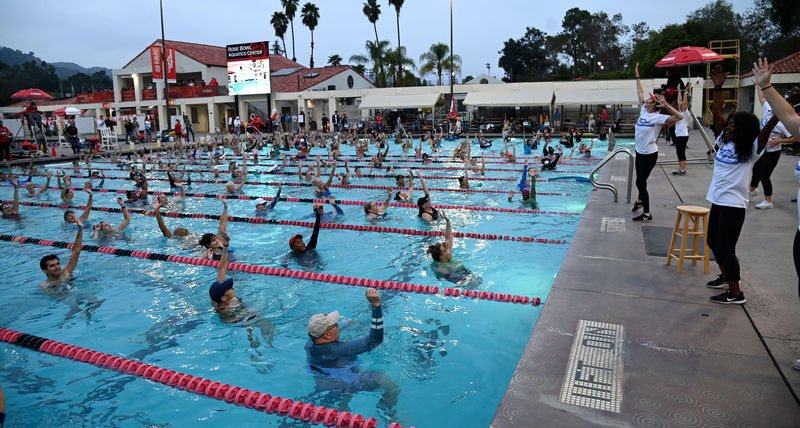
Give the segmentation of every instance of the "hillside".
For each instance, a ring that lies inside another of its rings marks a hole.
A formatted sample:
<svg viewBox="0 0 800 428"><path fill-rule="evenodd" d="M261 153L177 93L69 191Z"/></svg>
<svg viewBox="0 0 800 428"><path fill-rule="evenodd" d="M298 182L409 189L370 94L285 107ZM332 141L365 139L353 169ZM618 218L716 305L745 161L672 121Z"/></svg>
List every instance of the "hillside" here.
<svg viewBox="0 0 800 428"><path fill-rule="evenodd" d="M82 73L91 75L98 71L105 71L108 76L111 77L111 69L103 67L91 67L87 68L71 62L49 62L48 64L53 65L57 76L61 79L65 79L78 73ZM32 52L24 53L19 50L13 49L6 47L0 47L0 61L10 66L16 65L20 65L26 62L33 61L40 63L43 61Z"/></svg>

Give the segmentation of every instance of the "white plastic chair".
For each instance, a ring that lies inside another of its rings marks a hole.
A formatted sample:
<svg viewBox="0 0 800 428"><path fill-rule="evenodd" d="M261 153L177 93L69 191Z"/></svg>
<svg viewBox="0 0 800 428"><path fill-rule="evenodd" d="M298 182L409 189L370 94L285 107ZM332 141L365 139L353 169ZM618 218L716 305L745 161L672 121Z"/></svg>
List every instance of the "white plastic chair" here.
<svg viewBox="0 0 800 428"><path fill-rule="evenodd" d="M101 133L101 137L100 146L101 150L109 150L114 149L115 151L118 147L119 142L116 136L110 128L100 128Z"/></svg>

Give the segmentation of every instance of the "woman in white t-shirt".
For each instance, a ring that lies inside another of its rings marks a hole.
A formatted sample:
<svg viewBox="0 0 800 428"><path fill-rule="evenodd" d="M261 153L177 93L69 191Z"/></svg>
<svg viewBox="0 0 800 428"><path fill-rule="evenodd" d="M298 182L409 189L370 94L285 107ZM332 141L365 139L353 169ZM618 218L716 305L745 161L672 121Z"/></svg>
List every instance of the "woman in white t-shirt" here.
<svg viewBox="0 0 800 428"><path fill-rule="evenodd" d="M754 196L758 193L757 189L759 182L762 184L764 193L764 200L754 207L758 209L768 209L773 208L772 199L772 188L771 175L779 161L782 146L781 145L785 143L795 143L797 140L789 134L788 130L779 122L772 130L764 155L753 165L752 176L750 183L749 195ZM762 128L773 116L770 105L766 101L760 89L756 86L760 102L762 103L764 112L761 123Z"/></svg>
<svg viewBox="0 0 800 428"><path fill-rule="evenodd" d="M675 125L675 135L674 140L676 153L679 163L679 169L671 174L677 176L682 176L686 174L686 156L685 152L689 136L688 129L688 123L690 118L688 110L688 99L691 92L691 86L687 85L685 90L681 89L678 90L677 106L682 118Z"/></svg>
<svg viewBox="0 0 800 428"><path fill-rule="evenodd" d="M714 303L729 304L744 304L746 300L739 287L740 269L735 249L744 222L746 209L749 199L747 186L750 170L755 162L763 154L772 127L778 121L770 121L771 125L761 129L758 118L750 112L731 112L726 119L722 114L723 95L722 88L727 76L723 71L721 66L717 65L711 73L711 78L714 84L712 110L715 132L719 135L716 142L718 149L716 153L712 178L706 199L712 204L708 222L707 242L714 255L721 272L718 278L707 283L707 287L720 289L728 288L727 292L710 298Z"/></svg>
<svg viewBox="0 0 800 428"><path fill-rule="evenodd" d="M760 88L766 100L772 108L772 112L791 134L795 138L800 139L800 116L797 115L792 105L800 102L800 88L796 87L792 88L787 94L788 101L781 96L770 84L771 73L768 63L766 59L760 59L753 69L754 76L753 78L754 84ZM794 239L793 249L794 263L797 275L799 280L798 285L798 292L800 295L800 224ZM795 176L800 183L800 161L795 168ZM800 359L794 361L793 368L800 371ZM800 189L798 192L798 213L800 216Z"/></svg>
<svg viewBox="0 0 800 428"><path fill-rule="evenodd" d="M635 147L636 155L635 159L636 179L636 184L639 194L632 211L637 211L643 208L643 213L633 218L633 221L653 221L650 211L650 203L647 188L647 180L658 159L658 148L656 141L662 125L675 123L682 118L681 114L659 95L651 95L646 98L639 76L638 62L635 69L637 95L642 106L635 127ZM663 114L658 111L659 107L670 114Z"/></svg>

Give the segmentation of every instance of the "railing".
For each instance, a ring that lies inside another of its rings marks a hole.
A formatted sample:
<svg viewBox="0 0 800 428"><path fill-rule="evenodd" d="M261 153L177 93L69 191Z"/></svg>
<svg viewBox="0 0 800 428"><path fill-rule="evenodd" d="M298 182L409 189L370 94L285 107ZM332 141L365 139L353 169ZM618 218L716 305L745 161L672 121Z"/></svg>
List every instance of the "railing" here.
<svg viewBox="0 0 800 428"><path fill-rule="evenodd" d="M713 161L715 153L717 151L715 143L707 134L704 126L699 118L690 109L686 111L692 118L698 129L704 142L708 146L707 157L687 158L686 161L689 162L707 163ZM676 164L680 161L674 160L670 160L668 161L658 161L657 164L662 165Z"/></svg>
<svg viewBox="0 0 800 428"><path fill-rule="evenodd" d="M216 85L207 85L203 86L192 86L170 87L169 90L169 98L185 98L208 97L227 95L227 87L223 87Z"/></svg>
<svg viewBox="0 0 800 428"><path fill-rule="evenodd" d="M114 93L110 91L108 92L85 93L76 95L76 103L82 104L91 103L106 103L114 101Z"/></svg>
<svg viewBox="0 0 800 428"><path fill-rule="evenodd" d="M127 90L122 90L121 93L121 100L124 101L135 101L135 91L134 89L131 89Z"/></svg>
<svg viewBox="0 0 800 428"><path fill-rule="evenodd" d="M614 202L618 202L618 193L616 188L613 184L607 183L598 183L595 178L595 175L599 170L603 166L617 155L621 153L627 154L629 157L629 163L627 185L627 202L630 203L631 199L632 184L633 180L634 160L632 153L628 150L623 148L619 148L614 150L595 166L590 173L589 178L595 188L610 190L614 196Z"/></svg>
<svg viewBox="0 0 800 428"><path fill-rule="evenodd" d="M157 93L155 89L143 89L142 92L142 100L156 100L157 98Z"/></svg>

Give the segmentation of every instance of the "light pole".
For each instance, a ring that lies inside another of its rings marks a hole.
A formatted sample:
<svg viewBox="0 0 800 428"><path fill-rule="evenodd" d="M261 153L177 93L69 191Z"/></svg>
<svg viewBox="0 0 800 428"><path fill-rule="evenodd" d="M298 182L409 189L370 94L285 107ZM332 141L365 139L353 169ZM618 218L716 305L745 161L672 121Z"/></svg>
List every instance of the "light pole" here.
<svg viewBox="0 0 800 428"><path fill-rule="evenodd" d="M598 61L597 60L597 65L599 66L601 70L601 75L603 72L604 67L602 63L603 62Z"/></svg>
<svg viewBox="0 0 800 428"><path fill-rule="evenodd" d="M453 84L454 71L453 56L453 1L451 0L450 3L450 72L451 76L450 81L450 97L452 101L454 95Z"/></svg>
<svg viewBox="0 0 800 428"><path fill-rule="evenodd" d="M166 123L166 127L167 131L171 130L171 124L169 106L169 98L168 85L167 70L163 67L166 62L166 47L165 43L164 30L163 9L162 0L159 0L162 38L161 37L162 47L162 75L164 79L165 95L165 103Z"/></svg>

